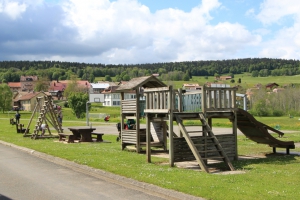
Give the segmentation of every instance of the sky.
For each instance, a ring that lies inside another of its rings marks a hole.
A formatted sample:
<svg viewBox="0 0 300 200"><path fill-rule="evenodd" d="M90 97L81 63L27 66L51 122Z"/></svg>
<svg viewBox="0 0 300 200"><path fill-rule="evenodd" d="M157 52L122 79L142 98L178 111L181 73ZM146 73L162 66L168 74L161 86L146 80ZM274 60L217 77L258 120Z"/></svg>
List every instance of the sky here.
<svg viewBox="0 0 300 200"><path fill-rule="evenodd" d="M299 0L177 0L27 0L0 0L0 61L15 61L26 60L57 61L110 64L134 64L191 61L208 60L218 60L252 58L263 58L300 59L300 7Z"/></svg>

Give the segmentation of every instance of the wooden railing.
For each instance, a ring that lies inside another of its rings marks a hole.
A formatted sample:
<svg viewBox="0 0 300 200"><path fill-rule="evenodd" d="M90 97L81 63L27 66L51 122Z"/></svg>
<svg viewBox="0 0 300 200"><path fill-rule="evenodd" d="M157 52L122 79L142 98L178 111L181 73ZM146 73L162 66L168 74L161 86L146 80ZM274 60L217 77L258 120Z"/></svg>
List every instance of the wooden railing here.
<svg viewBox="0 0 300 200"><path fill-rule="evenodd" d="M218 88L204 87L204 89L202 95L202 110L204 111L208 111L227 110L231 110L235 108L236 108L236 88Z"/></svg>
<svg viewBox="0 0 300 200"><path fill-rule="evenodd" d="M146 102L145 113L166 113L170 112L171 109L173 109L174 95L172 95L172 88L170 85L169 87L151 88L144 89L144 94L146 98Z"/></svg>
<svg viewBox="0 0 300 200"><path fill-rule="evenodd" d="M203 111L201 112L212 111L216 111L231 110L236 108L236 88L214 88L202 86L201 90L184 93L180 90L173 90L171 86L167 87L155 88L144 89L144 95L146 96L146 100L145 113L168 113L172 110L174 112L196 112Z"/></svg>

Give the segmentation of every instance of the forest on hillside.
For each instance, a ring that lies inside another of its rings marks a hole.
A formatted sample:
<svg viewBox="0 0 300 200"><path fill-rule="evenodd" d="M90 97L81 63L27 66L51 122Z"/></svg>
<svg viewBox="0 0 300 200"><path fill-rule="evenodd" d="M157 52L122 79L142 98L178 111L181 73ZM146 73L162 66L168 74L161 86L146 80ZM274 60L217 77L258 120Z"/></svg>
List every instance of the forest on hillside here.
<svg viewBox="0 0 300 200"><path fill-rule="evenodd" d="M0 61L0 82L19 82L21 75L36 75L47 79L48 80L66 80L75 75L82 80L94 81L95 77L107 77L105 78L115 77L117 81L125 80L126 81L136 77L145 76L153 74L159 74L160 79L167 81L189 80L193 76L208 76L229 75L240 74L246 72L250 72L253 77L280 76L290 76L300 74L300 61L298 60L275 59L269 58L247 58L243 59L220 60L214 61L191 61L179 62L157 63L133 64L124 64L112 65L85 63L70 62L50 61Z"/></svg>

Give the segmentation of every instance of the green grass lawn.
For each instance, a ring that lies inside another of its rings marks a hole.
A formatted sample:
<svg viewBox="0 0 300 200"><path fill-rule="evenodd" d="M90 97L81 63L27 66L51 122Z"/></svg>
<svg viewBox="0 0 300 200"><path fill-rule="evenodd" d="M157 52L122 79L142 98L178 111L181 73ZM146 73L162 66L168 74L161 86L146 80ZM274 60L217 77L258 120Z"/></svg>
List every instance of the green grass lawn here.
<svg viewBox="0 0 300 200"><path fill-rule="evenodd" d="M240 156L266 156L266 158L256 159L249 159L233 161L233 165L236 170L246 172L242 174L230 174L226 175L212 174L174 167L172 168L168 166L168 159L156 157L152 156L152 163L146 163L146 155L127 151L122 151L120 143L116 141L116 136L106 134L102 137L112 143L81 143L67 144L56 142L58 139L47 139L33 140L16 133L15 126L10 125L7 117L11 114L6 113L0 115L0 122L2 129L0 133L0 140L4 141L62 158L81 164L104 170L140 181L149 183L196 196L217 200L232 199L296 199L300 197L300 170L299 166L300 162L300 156L291 154L287 155L283 154L275 156L271 155L272 151L271 147L253 142L242 135L238 137L238 151ZM280 117L282 118L256 118L262 122L271 125L279 123L283 130L290 127L294 130L299 130L299 120L296 118ZM75 119L64 107L65 113L64 117L69 119L67 126L76 126L85 125L85 119ZM296 142L300 142L300 132L285 134L282 140L292 140ZM228 120L213 120L214 126L229 126ZM31 114L23 111L21 120L27 123ZM300 152L300 148L296 148L293 152ZM283 148L277 151L285 151ZM118 111L115 111L117 116Z"/></svg>

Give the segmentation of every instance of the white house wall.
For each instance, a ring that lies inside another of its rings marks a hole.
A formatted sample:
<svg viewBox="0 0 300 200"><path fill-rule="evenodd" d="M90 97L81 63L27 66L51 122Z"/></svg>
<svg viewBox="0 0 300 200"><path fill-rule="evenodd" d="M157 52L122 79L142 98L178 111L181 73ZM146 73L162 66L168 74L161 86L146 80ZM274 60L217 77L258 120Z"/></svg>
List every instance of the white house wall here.
<svg viewBox="0 0 300 200"><path fill-rule="evenodd" d="M104 98L104 94L89 94L89 102L94 103L103 103L105 101Z"/></svg>
<svg viewBox="0 0 300 200"><path fill-rule="evenodd" d="M111 93L109 94L105 94L104 97L104 101L103 106L120 106L120 102L121 96L120 98L120 93ZM128 94L123 94L125 95L124 98L126 100L130 99L134 99L136 98L136 94L130 93L126 93Z"/></svg>

